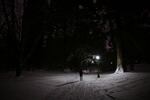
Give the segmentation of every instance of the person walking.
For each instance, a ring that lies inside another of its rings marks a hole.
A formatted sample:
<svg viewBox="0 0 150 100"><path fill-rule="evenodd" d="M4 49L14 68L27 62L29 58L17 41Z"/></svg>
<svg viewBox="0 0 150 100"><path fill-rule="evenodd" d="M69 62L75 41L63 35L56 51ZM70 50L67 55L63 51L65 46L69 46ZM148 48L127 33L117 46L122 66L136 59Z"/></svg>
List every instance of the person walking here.
<svg viewBox="0 0 150 100"><path fill-rule="evenodd" d="M81 82L83 79L83 72L81 68L79 71L80 79Z"/></svg>

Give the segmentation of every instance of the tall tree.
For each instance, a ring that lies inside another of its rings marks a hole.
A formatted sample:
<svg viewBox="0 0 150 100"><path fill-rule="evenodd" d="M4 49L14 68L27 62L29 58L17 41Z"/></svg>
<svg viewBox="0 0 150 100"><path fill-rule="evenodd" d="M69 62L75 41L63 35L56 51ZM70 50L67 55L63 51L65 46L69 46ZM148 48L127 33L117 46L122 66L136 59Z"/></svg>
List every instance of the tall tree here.
<svg viewBox="0 0 150 100"><path fill-rule="evenodd" d="M38 25L33 26L35 27L40 27L38 26L40 22L42 22L44 18L43 19L43 15L41 12L43 12L44 8L45 1L39 0L36 2L33 0L10 0L12 1L6 0L1 0L2 10L5 17L6 27L7 25L8 40L9 48L12 50L9 50L13 53L10 55L14 54L14 55L11 60L16 59L14 60L15 64L16 72L16 76L20 76L24 65L29 57L31 57L31 56L33 52L37 46L38 43L41 38L42 34L41 33L43 32L39 32L35 37L37 38L33 38L33 42L30 49L29 47L28 49L29 49L27 53L27 48L28 47L24 46L27 45L27 41L29 36L27 33L29 34L29 32L31 33L31 30L31 29L26 27L32 26L30 25L36 22L38 23ZM28 17L29 15L31 20L33 21L29 22ZM41 3L41 7L39 11L38 12L38 8ZM40 12L41 15L42 14L41 16L38 16ZM36 9L36 12L32 12L30 11L35 11ZM37 21L39 18L39 23ZM28 23L26 22L27 20L28 22ZM36 29L32 30L35 31L35 30ZM33 35L34 34L30 34L31 35ZM30 31L29 31L26 30L30 30ZM26 49L26 54L25 52ZM36 17L40 17L38 18ZM34 20L35 18L36 20ZM40 30L42 30L41 28Z"/></svg>
<svg viewBox="0 0 150 100"><path fill-rule="evenodd" d="M12 0L11 2L7 0L5 1L6 0L1 0L2 4L3 13L5 17L5 20L7 24L8 34L8 41L9 47L13 52L15 56L14 55L14 59L16 59L16 61L15 61L17 65L15 65L16 67L16 76L20 76L21 72L21 68L23 64L22 49L23 51L22 44L22 22L24 7L24 0Z"/></svg>

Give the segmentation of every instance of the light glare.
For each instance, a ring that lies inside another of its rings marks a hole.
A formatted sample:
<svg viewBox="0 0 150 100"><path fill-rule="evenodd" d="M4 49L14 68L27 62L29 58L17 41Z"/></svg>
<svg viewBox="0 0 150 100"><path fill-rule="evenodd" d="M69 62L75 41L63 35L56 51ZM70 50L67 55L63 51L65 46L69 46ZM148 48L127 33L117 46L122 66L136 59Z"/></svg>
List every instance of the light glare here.
<svg viewBox="0 0 150 100"><path fill-rule="evenodd" d="M99 60L100 58L100 56L96 56L96 59Z"/></svg>

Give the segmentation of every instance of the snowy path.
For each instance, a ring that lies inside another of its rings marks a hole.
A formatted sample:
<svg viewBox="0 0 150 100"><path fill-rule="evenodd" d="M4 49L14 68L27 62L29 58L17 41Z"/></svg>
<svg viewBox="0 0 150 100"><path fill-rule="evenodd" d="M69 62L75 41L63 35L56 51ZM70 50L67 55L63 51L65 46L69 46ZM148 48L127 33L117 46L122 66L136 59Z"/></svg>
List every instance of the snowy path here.
<svg viewBox="0 0 150 100"><path fill-rule="evenodd" d="M12 77L0 74L0 100L150 100L150 99L145 99L149 97L150 89L150 73L133 73L113 74L104 74L100 76L102 77L98 79L97 80L96 75L92 74L88 75L84 75L84 80L79 82L79 78L78 74L74 73L58 73L38 72L35 72L31 73L25 73L23 77L17 79Z"/></svg>

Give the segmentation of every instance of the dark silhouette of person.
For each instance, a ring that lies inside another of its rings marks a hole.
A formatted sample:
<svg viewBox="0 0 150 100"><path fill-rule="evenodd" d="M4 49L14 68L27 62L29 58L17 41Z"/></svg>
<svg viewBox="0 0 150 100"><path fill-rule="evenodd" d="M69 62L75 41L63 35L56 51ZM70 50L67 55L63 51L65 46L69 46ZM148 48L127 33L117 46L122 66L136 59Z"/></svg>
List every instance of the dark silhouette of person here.
<svg viewBox="0 0 150 100"><path fill-rule="evenodd" d="M80 79L81 82L83 79L83 72L81 68L79 71Z"/></svg>
<svg viewBox="0 0 150 100"><path fill-rule="evenodd" d="M98 69L97 76L97 78L100 78L100 69Z"/></svg>

